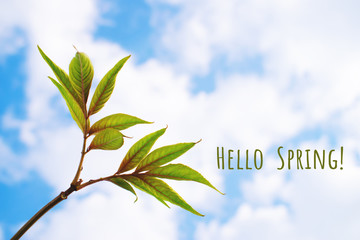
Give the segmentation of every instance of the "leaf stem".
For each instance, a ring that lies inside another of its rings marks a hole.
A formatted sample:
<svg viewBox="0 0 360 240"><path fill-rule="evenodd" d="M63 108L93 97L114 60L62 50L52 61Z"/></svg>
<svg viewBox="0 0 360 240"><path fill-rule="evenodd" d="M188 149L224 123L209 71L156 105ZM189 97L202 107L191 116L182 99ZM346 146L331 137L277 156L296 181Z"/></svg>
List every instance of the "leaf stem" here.
<svg viewBox="0 0 360 240"><path fill-rule="evenodd" d="M21 238L26 231L46 213L55 206L59 203L67 198L72 192L76 191L76 187L72 185L66 190L67 191L62 192L56 197L42 208L30 219L25 223L11 239L12 240L17 240Z"/></svg>

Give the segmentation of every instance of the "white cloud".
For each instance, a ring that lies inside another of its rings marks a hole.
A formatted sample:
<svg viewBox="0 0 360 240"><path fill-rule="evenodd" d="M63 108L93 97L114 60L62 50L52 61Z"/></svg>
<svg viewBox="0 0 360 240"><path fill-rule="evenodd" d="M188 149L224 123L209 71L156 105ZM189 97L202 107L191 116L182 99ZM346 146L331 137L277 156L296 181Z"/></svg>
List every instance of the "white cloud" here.
<svg viewBox="0 0 360 240"><path fill-rule="evenodd" d="M284 206L280 206L265 208L261 208L255 209L246 204L242 204L237 210L234 217L224 225L222 225L217 222L212 222L207 226L200 224L197 231L195 239L208 239L206 240L219 239L233 240L238 239L300 239L302 238L297 238L291 234L292 230L290 214Z"/></svg>
<svg viewBox="0 0 360 240"><path fill-rule="evenodd" d="M27 233L24 239L102 239L122 238L141 239L147 238L152 239L177 239L178 233L177 221L175 216L176 210L163 207L158 207L160 203L155 200L149 199L141 194L140 199L135 203L133 202L135 198L128 193L109 183L105 183L101 185L101 190L96 187L92 189L90 194L81 194L84 196L71 196L64 202L61 210L53 210Z"/></svg>
<svg viewBox="0 0 360 240"><path fill-rule="evenodd" d="M360 196L359 191L353 191L356 187L355 182L359 180L359 175L360 169L354 166L348 166L347 169L340 172L316 172L305 177L300 174L296 175L290 183L291 187L288 199L295 218L294 226L296 226L298 234L305 237L312 237L318 239L326 238L329 239L337 239L343 237L347 239L356 239L358 235L358 229L354 226L360 223L358 217L359 211L357 206ZM318 223L322 223L322 227L316 227Z"/></svg>
<svg viewBox="0 0 360 240"><path fill-rule="evenodd" d="M290 174L267 169L253 176L250 180L241 185L245 203L240 205L232 218L224 223L219 223L216 219L207 225L200 225L197 234L197 239L231 239L246 238L250 233L252 238L261 237L268 239L338 239L340 234L346 234L346 238L353 240L356 233L357 214L351 214L357 207L348 199L358 199L358 191L354 192L359 168L357 162L358 122L359 116L358 109L359 52L358 15L355 10L359 4L355 1L308 2L300 1L214 1L187 1L177 2L178 11L166 21L161 35L166 51L170 51L179 69L195 74L207 74L217 58L225 58L225 65L236 66L244 59L258 55L262 57L264 72L255 77L242 74L222 73L222 68L210 70L221 73L224 77L218 80L214 93L203 96L204 102L214 99L210 112L211 119L216 118L219 135L214 134L223 145L235 144L248 147L264 146L265 150L295 138L314 128L320 128L333 138L337 145L345 145L346 152L344 171L337 172L321 171ZM326 224L328 230L316 229L319 223ZM258 217L267 211L272 213L270 218ZM283 232L287 227L295 232ZM246 223L240 221L247 216ZM246 208L251 214L246 216ZM279 201L281 205L272 205ZM223 108L216 107L222 103ZM156 6L157 1L151 1ZM331 148L329 143L325 148ZM353 198L348 196L354 194Z"/></svg>
<svg viewBox="0 0 360 240"><path fill-rule="evenodd" d="M312 123L322 121L333 111L344 107L351 103L359 93L357 83L360 73L357 66L360 63L358 41L360 37L358 33L358 16L354 10L358 4L356 1L334 1L326 9L323 5L329 5L328 1L321 1L316 3L300 1L223 1L213 0L211 1L184 1L178 5L180 10L166 21L161 33L165 49L172 53L179 68L198 74L203 74L210 70L222 73L222 68L216 69L216 65L209 64L218 59L224 59L226 65L234 66L241 65L241 60L258 55L262 56L264 71L264 79L271 81L271 85L280 90L279 95L285 92L294 96L293 103Z"/></svg>
<svg viewBox="0 0 360 240"><path fill-rule="evenodd" d="M22 31L21 26L21 21L17 14L13 14L13 9L19 8L20 1L12 1L2 5L0 12L1 19L0 24L0 43L1 49L0 56L0 60L2 60L9 54L14 54L20 47L24 46L25 42L24 35L21 31Z"/></svg>
<svg viewBox="0 0 360 240"><path fill-rule="evenodd" d="M7 145L3 138L0 137L0 150L1 154L0 161L0 181L6 183L10 183L14 181L18 181L25 178L27 170L28 169L22 160L20 156L15 154Z"/></svg>

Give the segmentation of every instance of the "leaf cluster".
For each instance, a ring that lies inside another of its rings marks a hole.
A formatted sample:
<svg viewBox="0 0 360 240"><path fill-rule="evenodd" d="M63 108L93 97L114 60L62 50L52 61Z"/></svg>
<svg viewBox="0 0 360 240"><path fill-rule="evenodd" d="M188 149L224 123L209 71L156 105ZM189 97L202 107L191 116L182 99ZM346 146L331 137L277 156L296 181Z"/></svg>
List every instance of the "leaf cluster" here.
<svg viewBox="0 0 360 240"><path fill-rule="evenodd" d="M134 187L151 195L168 207L167 202L177 205L192 213L200 216L204 216L195 210L175 191L162 179L167 179L193 181L204 184L214 189L219 192L216 188L197 171L189 167L182 164L170 164L170 162L182 155L194 146L197 142L181 143L164 146L152 151L150 150L159 137L165 133L166 128L161 129L145 136L139 140L130 148L120 164L116 172L112 175L82 183L80 176L85 155L92 150L98 149L107 150L115 150L120 148L124 142L124 136L121 131L138 124L148 124L152 123L133 116L121 113L112 114L99 120L93 124L90 123L90 117L100 111L109 99L114 89L117 75L130 56L125 57L116 63L114 67L109 70L101 80L97 86L91 100L89 107L87 106L89 94L94 74L93 66L89 58L85 53L77 51L69 66L69 75L53 62L38 46L41 55L50 67L57 79L49 77L53 84L57 87L64 99L69 109L71 115L83 133L84 139L82 152L78 170L72 183L75 189L78 190L97 182L104 181L111 182L120 187L133 193L137 197ZM91 142L87 147L86 140L91 136L94 136Z"/></svg>

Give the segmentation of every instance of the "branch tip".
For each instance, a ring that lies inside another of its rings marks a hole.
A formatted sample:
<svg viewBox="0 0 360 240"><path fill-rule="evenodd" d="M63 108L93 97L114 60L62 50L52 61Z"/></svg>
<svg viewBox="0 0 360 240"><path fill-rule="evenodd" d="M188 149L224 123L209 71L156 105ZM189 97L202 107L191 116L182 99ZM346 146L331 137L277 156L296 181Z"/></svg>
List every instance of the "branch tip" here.
<svg viewBox="0 0 360 240"><path fill-rule="evenodd" d="M79 52L75 45L73 45L74 49L78 52Z"/></svg>

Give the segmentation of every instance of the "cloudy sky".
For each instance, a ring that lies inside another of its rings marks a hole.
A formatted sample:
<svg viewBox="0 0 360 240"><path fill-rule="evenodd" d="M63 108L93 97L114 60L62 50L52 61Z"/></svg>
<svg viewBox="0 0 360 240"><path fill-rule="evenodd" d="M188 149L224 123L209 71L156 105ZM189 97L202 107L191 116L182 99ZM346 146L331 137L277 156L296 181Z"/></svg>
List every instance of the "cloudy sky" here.
<svg viewBox="0 0 360 240"><path fill-rule="evenodd" d="M155 123L151 125L136 126L124 132L130 137L119 151L93 151L87 155L82 178L86 180L112 174L131 145L143 136L168 125L167 133L160 138L155 147L180 142L203 140L178 160L196 169L227 195L221 195L209 188L195 183L169 182L193 207L207 216L197 217L175 206L168 209L152 197L139 192L139 199L135 204L133 195L109 183L100 183L75 193L48 213L24 235L24 239L144 239L184 240L287 239L315 240L320 239L358 239L360 235L360 168L359 164L360 120L360 2L353 0L318 0L314 1L254 0L149 0L145 1L85 0L76 1L64 0L16 0L12 1L0 0L0 240L8 239L39 209L63 190L67 189L75 173L80 155L82 140L81 132L73 121L58 91L46 77L53 74L37 51L37 44L60 66L66 70L75 52L73 45L90 56L95 70L94 86L117 61L131 53L131 58L120 72L113 95L104 108L92 121L113 113L119 112L134 115ZM283 146L281 153L287 164L288 150L302 150L301 161L306 168L306 149L309 149L310 169L298 170L296 159L291 161L291 169L277 170L282 164L277 152L279 146ZM217 168L217 147L224 147L226 164L229 149L233 150L232 170ZM263 167L259 170L254 169L253 156L255 148L263 152ZM314 149L325 155L324 170L318 164L314 170ZM240 149L240 163L245 167L247 150L251 170L237 170L237 153ZM330 169L328 154L333 149L332 159L338 160L336 169ZM343 145L343 163L339 162Z"/></svg>

